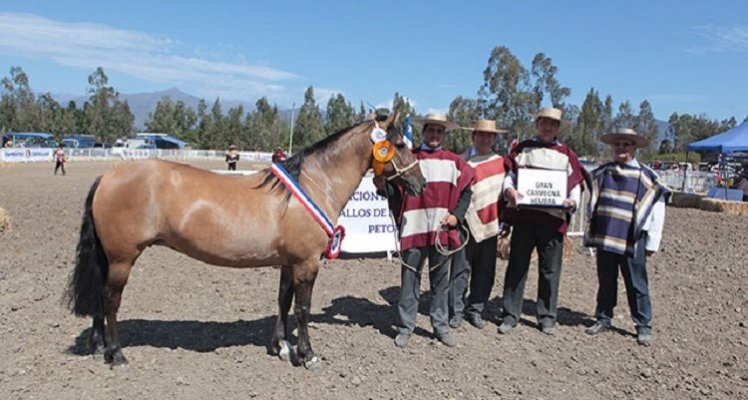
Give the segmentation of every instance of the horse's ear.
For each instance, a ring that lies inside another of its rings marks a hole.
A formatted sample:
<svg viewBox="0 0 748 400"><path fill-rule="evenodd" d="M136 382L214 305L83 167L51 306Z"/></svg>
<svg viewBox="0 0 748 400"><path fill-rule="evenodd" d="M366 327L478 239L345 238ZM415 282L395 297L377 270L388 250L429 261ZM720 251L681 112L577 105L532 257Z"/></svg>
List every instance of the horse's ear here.
<svg viewBox="0 0 748 400"><path fill-rule="evenodd" d="M380 125L386 130L389 127L396 121L398 120L400 113L399 109L389 115L384 121L382 121Z"/></svg>

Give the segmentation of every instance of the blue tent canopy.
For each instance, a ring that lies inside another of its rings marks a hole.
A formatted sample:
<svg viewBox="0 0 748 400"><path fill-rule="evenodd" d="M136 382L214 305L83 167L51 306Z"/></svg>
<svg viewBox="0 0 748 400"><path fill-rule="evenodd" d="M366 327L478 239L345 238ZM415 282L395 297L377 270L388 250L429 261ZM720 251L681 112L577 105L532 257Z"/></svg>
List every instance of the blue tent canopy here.
<svg viewBox="0 0 748 400"><path fill-rule="evenodd" d="M729 153L743 151L748 151L748 121L734 128L706 139L688 144L687 149L690 151L718 151L722 153Z"/></svg>

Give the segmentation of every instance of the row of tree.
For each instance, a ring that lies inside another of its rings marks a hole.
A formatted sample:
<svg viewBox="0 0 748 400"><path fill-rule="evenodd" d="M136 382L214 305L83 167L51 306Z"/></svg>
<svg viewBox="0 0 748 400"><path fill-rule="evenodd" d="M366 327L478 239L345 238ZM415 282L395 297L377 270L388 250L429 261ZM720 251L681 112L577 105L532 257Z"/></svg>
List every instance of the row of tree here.
<svg viewBox="0 0 748 400"><path fill-rule="evenodd" d="M660 132L649 102L645 99L639 103L638 110L627 100L620 103L614 113L614 102L609 94L603 99L595 88L590 89L581 107L566 102L572 90L561 85L556 77L558 69L544 53L536 54L528 70L505 46L493 48L483 75L483 82L474 98L457 96L449 106L449 118L463 126L470 126L476 118L496 119L500 126L510 130L511 137L502 138L499 146L506 146L508 139L531 137L534 133L534 116L543 104L563 109L565 121L560 132L561 139L583 156L598 157L604 152L598 137L616 127L630 127L651 140L652 145L643 151L645 159L660 153L683 152L688 143L708 137L737 125L735 118L721 121L709 119L706 115L672 114L664 140L658 142ZM265 96L256 101L254 110L246 111L242 106L232 107L224 114L219 98L210 107L203 98L195 110L180 101L175 102L167 97L161 99L145 123L146 131L167 133L191 143L195 149L222 149L233 143L243 149L268 151L278 147L286 147L292 131L294 148L311 144L327 135L366 119L371 112L361 103L357 110L341 93L330 97L323 112L315 100L313 87L309 86L292 125ZM36 96L30 86L28 77L20 67L13 67L2 81L0 104L0 129L3 133L9 131L36 131L53 133L57 138L70 133L86 133L95 135L100 142L112 143L115 139L135 133L134 117L126 101L121 101L118 92L111 86L101 66L88 77L88 100L80 108L72 101L63 107L48 93ZM457 133L448 136L445 146L460 152L469 146L470 135ZM417 118L418 114L405 97L395 92L392 107L401 110L403 120L407 114ZM420 131L416 129L416 143L420 142Z"/></svg>

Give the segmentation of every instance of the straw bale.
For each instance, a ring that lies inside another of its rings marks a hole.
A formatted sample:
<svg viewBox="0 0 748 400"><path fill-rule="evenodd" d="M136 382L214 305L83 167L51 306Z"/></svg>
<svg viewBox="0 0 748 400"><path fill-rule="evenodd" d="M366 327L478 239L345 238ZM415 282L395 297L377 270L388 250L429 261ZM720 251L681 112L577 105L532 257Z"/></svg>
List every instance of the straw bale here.
<svg viewBox="0 0 748 400"><path fill-rule="evenodd" d="M700 208L701 200L705 197L697 194L689 193L677 192L673 192L671 198L671 205L676 207L685 208Z"/></svg>
<svg viewBox="0 0 748 400"><path fill-rule="evenodd" d="M11 220L9 215L4 209L0 207L0 233L6 232L11 230Z"/></svg>
<svg viewBox="0 0 748 400"><path fill-rule="evenodd" d="M704 198L701 202L701 209L703 210L717 212L722 212L733 215L748 215L748 202L728 201L710 198Z"/></svg>

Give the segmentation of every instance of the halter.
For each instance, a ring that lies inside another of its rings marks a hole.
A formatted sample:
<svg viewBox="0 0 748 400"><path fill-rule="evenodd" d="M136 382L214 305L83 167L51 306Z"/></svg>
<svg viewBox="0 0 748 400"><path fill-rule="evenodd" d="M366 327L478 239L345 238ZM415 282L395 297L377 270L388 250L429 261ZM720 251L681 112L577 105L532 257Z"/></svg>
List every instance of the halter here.
<svg viewBox="0 0 748 400"><path fill-rule="evenodd" d="M388 182L402 176L417 165L419 160L415 160L410 164L401 169L394 160L394 158L396 151L395 147L386 138L387 134L384 130L380 128L377 121L374 120L375 126L371 133L371 140L374 144L373 153L374 157L372 163L372 168L377 176L382 175L384 167L387 163L391 163L396 173L385 178Z"/></svg>

